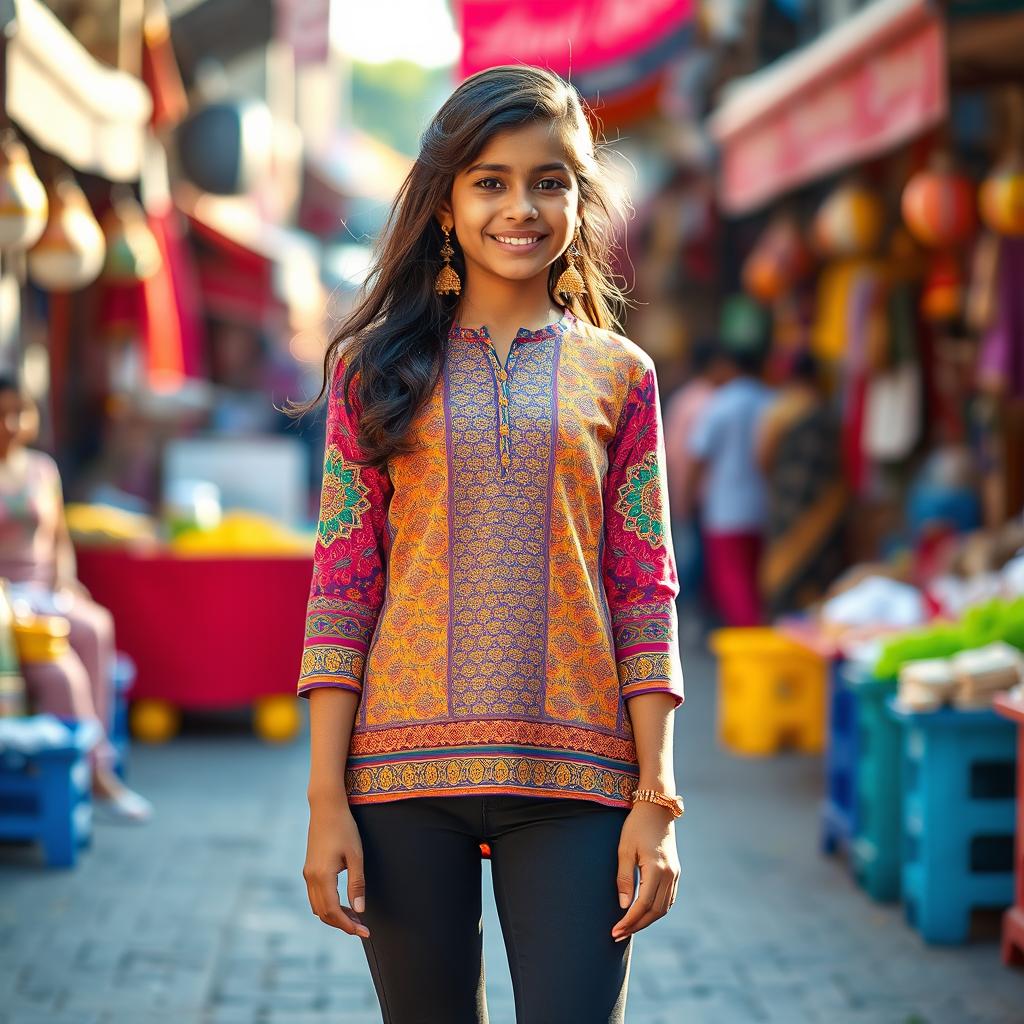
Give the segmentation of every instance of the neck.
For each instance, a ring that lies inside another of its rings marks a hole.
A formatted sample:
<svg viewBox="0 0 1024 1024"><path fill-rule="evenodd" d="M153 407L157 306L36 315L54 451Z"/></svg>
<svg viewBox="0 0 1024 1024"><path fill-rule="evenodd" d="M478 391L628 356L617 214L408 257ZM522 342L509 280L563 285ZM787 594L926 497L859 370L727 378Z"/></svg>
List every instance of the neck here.
<svg viewBox="0 0 1024 1024"><path fill-rule="evenodd" d="M553 303L548 291L548 276L546 271L530 281L512 281L491 276L471 278L466 283L455 319L463 326L483 326L514 330L519 327L537 330L559 319L562 314L561 308Z"/></svg>

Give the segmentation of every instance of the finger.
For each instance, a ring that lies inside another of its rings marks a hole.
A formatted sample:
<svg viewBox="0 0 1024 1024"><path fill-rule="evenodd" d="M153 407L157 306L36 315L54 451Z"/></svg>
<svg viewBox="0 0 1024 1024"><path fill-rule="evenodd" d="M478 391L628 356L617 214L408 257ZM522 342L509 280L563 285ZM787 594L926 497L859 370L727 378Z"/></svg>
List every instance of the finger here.
<svg viewBox="0 0 1024 1024"><path fill-rule="evenodd" d="M648 903L648 898L645 894L643 904L638 896L637 905L644 907L643 911L635 922L628 930L626 934L635 934L663 916L667 899L669 880L667 876L660 876Z"/></svg>
<svg viewBox="0 0 1024 1024"><path fill-rule="evenodd" d="M642 865L640 871L641 876L635 901L626 913L613 928L613 935L617 936L625 930L631 930L635 924L645 912L653 895L657 890L657 876L653 867L644 868Z"/></svg>
<svg viewBox="0 0 1024 1024"><path fill-rule="evenodd" d="M672 879L671 873L667 873L662 879L654 899L653 905L637 925L637 931L648 926L666 915L668 911L668 904L671 893Z"/></svg>
<svg viewBox="0 0 1024 1024"><path fill-rule="evenodd" d="M364 937L368 936L368 930L363 925L358 924L345 913L341 906L337 888L337 875L319 878L316 886L318 903L320 911L318 915L323 922L331 926L353 935L358 934Z"/></svg>
<svg viewBox="0 0 1024 1024"><path fill-rule="evenodd" d="M352 854L347 860L347 888L349 903L359 915L365 911L365 879L362 856Z"/></svg>
<svg viewBox="0 0 1024 1024"><path fill-rule="evenodd" d="M676 881L672 883L672 894L669 898L669 909L671 910L676 901L679 896L679 877L677 873Z"/></svg>
<svg viewBox="0 0 1024 1024"><path fill-rule="evenodd" d="M620 907L624 909L629 907L633 900L634 894L636 856L634 851L620 850L618 857L618 866L616 880Z"/></svg>

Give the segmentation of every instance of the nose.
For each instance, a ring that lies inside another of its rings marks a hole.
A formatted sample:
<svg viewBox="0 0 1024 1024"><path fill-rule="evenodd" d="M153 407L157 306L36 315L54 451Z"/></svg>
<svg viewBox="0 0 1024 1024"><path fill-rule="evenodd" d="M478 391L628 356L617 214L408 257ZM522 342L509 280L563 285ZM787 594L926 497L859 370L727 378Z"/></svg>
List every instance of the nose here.
<svg viewBox="0 0 1024 1024"><path fill-rule="evenodd" d="M507 203L505 213L506 218L512 220L531 219L538 214L528 187L517 186L509 189L507 196Z"/></svg>

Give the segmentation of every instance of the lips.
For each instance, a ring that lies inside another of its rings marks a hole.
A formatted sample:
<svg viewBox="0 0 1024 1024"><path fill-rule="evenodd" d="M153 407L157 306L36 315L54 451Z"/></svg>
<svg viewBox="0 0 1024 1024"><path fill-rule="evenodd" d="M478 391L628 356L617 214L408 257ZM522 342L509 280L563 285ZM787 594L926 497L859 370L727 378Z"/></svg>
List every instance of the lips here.
<svg viewBox="0 0 1024 1024"><path fill-rule="evenodd" d="M536 249L546 236L539 234L519 234L510 232L497 235L489 235L493 240L505 250L517 252L528 252Z"/></svg>

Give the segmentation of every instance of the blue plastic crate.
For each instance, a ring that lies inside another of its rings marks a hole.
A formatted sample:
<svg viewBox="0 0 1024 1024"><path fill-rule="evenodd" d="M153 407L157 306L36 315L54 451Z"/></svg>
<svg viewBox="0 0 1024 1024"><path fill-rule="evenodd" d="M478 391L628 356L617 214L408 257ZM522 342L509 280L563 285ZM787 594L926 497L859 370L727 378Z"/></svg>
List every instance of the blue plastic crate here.
<svg viewBox="0 0 1024 1024"><path fill-rule="evenodd" d="M828 735L825 758L826 793L821 808L821 848L826 855L840 852L847 856L857 827L856 770L858 755L858 738L856 724L856 701L847 673L847 664L842 658L833 658L829 667L829 712Z"/></svg>
<svg viewBox="0 0 1024 1024"><path fill-rule="evenodd" d="M66 719L45 714L5 720L0 724L0 839L40 841L47 866L74 867L79 848L90 844L92 835L91 772L87 754L100 734L99 723Z"/></svg>
<svg viewBox="0 0 1024 1024"><path fill-rule="evenodd" d="M122 780L126 780L130 748L129 711L128 695L134 683L136 675L136 664L126 653L117 652L112 673L112 711L108 737L118 756L114 771Z"/></svg>
<svg viewBox="0 0 1024 1024"><path fill-rule="evenodd" d="M990 710L970 711L947 709L924 713L906 713L890 698L889 713L902 727L903 812L902 888L907 919L929 943L962 944L969 936L972 909L1009 907L1013 900L1013 860L1016 802L1016 726Z"/></svg>

